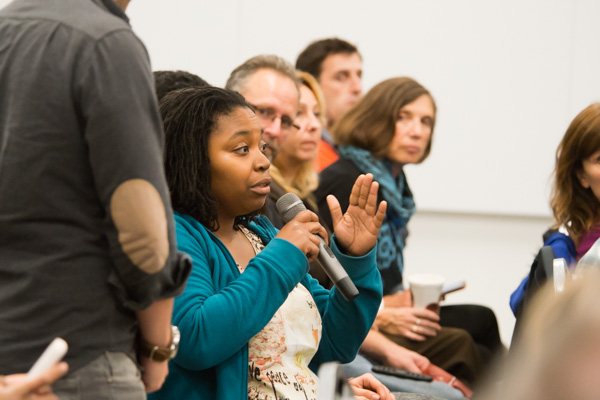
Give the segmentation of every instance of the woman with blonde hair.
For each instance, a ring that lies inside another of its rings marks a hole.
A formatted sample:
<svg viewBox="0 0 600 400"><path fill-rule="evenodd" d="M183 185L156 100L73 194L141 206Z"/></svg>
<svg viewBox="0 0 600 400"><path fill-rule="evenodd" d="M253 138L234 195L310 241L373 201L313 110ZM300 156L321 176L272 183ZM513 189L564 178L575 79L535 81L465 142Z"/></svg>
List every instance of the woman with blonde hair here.
<svg viewBox="0 0 600 400"><path fill-rule="evenodd" d="M307 72L297 71L300 83L299 89L300 95L298 113L295 122L299 129L289 133L283 142L271 167L270 171L272 179L271 186L271 191L267 200L265 213L276 228L281 229L284 224L277 211L275 204L280 197L287 193L294 193L302 200L306 208L318 214L318 209L313 193L318 186L318 175L313 165L317 152L317 147L321 137L321 129L325 122L325 106L323 94L315 78ZM326 287L331 288L332 283L317 262L311 262L310 269L310 274Z"/></svg>
<svg viewBox="0 0 600 400"><path fill-rule="evenodd" d="M299 128L287 135L271 167L272 180L270 198L275 202L285 193L294 193L302 199L308 209L317 212L317 206L312 192L318 187L318 176L313 167L313 161L316 155L318 145L321 135L321 127L324 123L324 98L316 79L306 72L298 71L300 96L298 114L295 121ZM282 224L281 219L273 222L276 227L281 228Z"/></svg>

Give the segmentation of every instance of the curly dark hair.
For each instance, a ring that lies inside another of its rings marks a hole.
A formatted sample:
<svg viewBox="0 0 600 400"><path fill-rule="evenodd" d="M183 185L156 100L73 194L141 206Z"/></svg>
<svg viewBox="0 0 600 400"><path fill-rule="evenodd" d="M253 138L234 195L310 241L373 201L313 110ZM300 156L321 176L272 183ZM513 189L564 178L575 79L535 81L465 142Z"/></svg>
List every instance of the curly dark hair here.
<svg viewBox="0 0 600 400"><path fill-rule="evenodd" d="M252 108L241 95L236 92L215 87L195 87L170 92L160 101L160 109L163 120L166 139L164 159L165 171L173 208L177 212L190 215L210 230L215 231L219 229L217 217L218 202L211 193L210 162L208 151L208 141L219 117L230 114L239 107ZM247 225L252 215L237 217L236 224Z"/></svg>
<svg viewBox="0 0 600 400"><path fill-rule="evenodd" d="M195 86L211 86L206 81L199 76L186 71L180 70L173 71L169 70L165 70L161 71L154 71L153 73L155 85L155 90L159 101L168 93L172 91Z"/></svg>

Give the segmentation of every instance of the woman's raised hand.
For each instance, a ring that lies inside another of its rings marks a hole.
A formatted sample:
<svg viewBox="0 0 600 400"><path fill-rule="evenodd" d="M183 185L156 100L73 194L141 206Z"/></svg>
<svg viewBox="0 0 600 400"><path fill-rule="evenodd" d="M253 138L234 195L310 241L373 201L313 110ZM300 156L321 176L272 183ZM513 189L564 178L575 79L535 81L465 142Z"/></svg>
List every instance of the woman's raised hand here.
<svg viewBox="0 0 600 400"><path fill-rule="evenodd" d="M372 173L358 176L353 186L349 201L349 206L345 214L343 214L338 200L332 195L327 196L327 202L331 213L334 231L336 235L337 242L345 253L352 256L362 256L369 252L374 246L387 209L387 203L382 201L377 208L377 195L379 184L373 181Z"/></svg>

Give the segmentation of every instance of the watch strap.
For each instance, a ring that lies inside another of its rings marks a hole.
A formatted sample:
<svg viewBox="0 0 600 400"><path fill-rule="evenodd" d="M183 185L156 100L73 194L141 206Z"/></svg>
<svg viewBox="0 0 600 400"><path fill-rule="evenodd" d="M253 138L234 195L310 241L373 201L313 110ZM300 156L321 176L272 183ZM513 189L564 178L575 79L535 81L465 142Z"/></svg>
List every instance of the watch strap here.
<svg viewBox="0 0 600 400"><path fill-rule="evenodd" d="M151 343L140 337L139 346L139 354L154 361L161 362L167 361L175 357L178 348L179 340L179 329L175 326L171 326L171 334L170 343L166 346L159 346Z"/></svg>

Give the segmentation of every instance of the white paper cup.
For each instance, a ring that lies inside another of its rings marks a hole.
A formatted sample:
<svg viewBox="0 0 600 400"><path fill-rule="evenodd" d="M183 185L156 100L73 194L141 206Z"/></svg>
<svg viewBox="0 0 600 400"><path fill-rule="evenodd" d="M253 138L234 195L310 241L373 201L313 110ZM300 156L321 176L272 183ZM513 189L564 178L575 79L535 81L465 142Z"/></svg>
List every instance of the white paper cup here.
<svg viewBox="0 0 600 400"><path fill-rule="evenodd" d="M439 275L431 274L416 274L408 277L408 280L413 301L414 308L427 308L433 311L439 312L439 302L445 278Z"/></svg>

